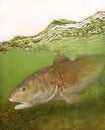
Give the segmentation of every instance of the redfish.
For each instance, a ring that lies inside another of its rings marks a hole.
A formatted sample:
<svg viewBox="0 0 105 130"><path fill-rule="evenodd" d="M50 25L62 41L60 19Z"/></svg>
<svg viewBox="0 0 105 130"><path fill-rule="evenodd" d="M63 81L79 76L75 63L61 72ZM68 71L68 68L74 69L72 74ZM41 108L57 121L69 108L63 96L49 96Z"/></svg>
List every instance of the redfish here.
<svg viewBox="0 0 105 130"><path fill-rule="evenodd" d="M64 55L59 54L57 55L56 55L52 65L35 72L24 80L12 93L9 97L9 99L10 101L19 103L21 103L17 105L16 104L15 109L22 109L31 107L35 105L46 103L52 100L63 100L70 104L79 102L80 100L79 93L83 92L87 87L91 86L91 85L95 80L99 78L101 74L104 69L105 65L105 56L103 55L94 55L80 56L74 60L70 60L69 58Z"/></svg>

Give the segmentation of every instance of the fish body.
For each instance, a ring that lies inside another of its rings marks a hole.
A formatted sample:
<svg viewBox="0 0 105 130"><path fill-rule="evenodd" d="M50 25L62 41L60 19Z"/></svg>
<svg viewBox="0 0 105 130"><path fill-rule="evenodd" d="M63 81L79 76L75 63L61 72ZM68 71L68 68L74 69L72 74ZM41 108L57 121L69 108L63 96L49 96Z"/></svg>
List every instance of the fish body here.
<svg viewBox="0 0 105 130"><path fill-rule="evenodd" d="M77 58L73 61L71 60L67 57L63 55L59 55L59 53L55 58L53 62L53 65L50 66L42 69L34 73L25 79L12 93L9 98L10 101L15 102L21 103L15 106L15 109L21 109L31 107L38 104L42 104L48 102L52 100L64 100L69 103L74 103L79 102L80 99L78 95L80 93L92 84L101 74L105 66L105 56L103 55L91 55L79 57Z"/></svg>

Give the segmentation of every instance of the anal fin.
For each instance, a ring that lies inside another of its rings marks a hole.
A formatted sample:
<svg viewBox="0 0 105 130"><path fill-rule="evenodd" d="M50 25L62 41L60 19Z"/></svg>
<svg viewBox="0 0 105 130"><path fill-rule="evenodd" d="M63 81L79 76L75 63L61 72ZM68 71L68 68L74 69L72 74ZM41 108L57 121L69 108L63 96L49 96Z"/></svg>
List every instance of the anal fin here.
<svg viewBox="0 0 105 130"><path fill-rule="evenodd" d="M43 102L48 102L53 99L56 95L58 91L58 86L56 86L54 93L47 99Z"/></svg>

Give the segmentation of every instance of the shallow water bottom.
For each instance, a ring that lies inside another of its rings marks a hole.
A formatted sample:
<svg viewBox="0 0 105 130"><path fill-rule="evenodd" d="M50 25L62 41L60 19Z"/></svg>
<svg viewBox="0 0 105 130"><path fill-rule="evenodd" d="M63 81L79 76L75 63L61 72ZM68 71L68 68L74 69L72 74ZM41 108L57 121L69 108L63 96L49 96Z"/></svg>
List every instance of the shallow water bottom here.
<svg viewBox="0 0 105 130"><path fill-rule="evenodd" d="M99 85L99 83L95 83L94 85L87 90L82 94L80 95L81 97L81 102L77 104L68 104L63 101L61 101L51 102L43 105L35 106L31 108L22 110L15 110L14 107L17 104L6 102L1 104L0 113L0 130L105 130L105 88Z"/></svg>

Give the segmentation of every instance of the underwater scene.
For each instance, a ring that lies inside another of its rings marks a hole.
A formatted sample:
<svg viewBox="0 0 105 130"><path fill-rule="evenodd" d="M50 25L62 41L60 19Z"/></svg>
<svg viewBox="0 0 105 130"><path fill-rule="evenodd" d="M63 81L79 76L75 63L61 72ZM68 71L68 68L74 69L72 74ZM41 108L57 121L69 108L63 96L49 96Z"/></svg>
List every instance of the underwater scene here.
<svg viewBox="0 0 105 130"><path fill-rule="evenodd" d="M47 28L38 34L33 36L17 36L12 39L8 41L0 42L0 130L105 130L105 11L100 11L89 17L79 22L66 20L64 19L59 20L55 20L50 23Z"/></svg>

